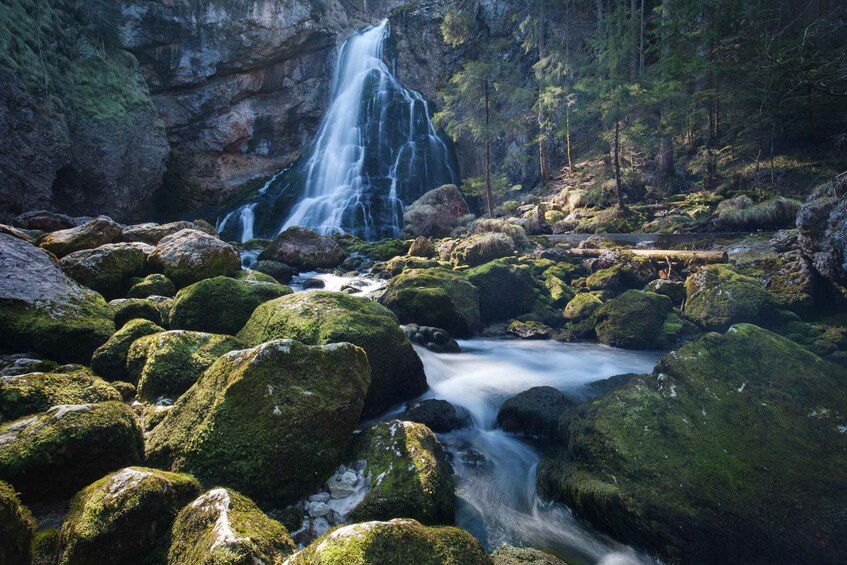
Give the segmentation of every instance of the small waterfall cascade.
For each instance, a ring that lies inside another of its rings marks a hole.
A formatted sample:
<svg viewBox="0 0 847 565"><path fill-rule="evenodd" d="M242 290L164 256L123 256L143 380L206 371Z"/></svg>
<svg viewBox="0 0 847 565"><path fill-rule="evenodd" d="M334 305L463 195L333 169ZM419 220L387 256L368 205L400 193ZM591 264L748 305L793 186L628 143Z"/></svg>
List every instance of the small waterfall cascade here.
<svg viewBox="0 0 847 565"><path fill-rule="evenodd" d="M432 188L458 180L452 151L433 126L427 101L418 93L401 85L384 60L385 43L391 31L386 20L349 37L340 50L333 82L333 97L308 155L290 168L273 176L253 200L232 211L219 222L218 229L227 238L244 242L253 237L272 237L291 226L307 227L323 234L348 233L367 239L398 237L402 229L404 206Z"/></svg>

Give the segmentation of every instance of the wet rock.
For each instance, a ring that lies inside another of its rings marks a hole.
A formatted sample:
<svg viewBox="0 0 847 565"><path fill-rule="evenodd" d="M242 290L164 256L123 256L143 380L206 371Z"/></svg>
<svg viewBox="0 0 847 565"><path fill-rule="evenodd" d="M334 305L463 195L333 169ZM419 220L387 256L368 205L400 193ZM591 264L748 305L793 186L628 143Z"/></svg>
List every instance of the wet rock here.
<svg viewBox="0 0 847 565"><path fill-rule="evenodd" d="M455 185L443 185L424 194L417 200L405 208L404 215L404 233L410 237L446 237L457 227L466 221L469 212L468 205Z"/></svg>
<svg viewBox="0 0 847 565"><path fill-rule="evenodd" d="M315 278L311 278L304 281L303 286L304 289L322 289L325 287L325 283L323 280Z"/></svg>
<svg viewBox="0 0 847 565"><path fill-rule="evenodd" d="M78 282L98 292L108 299L121 297L128 284L130 278L140 275L145 268L147 256L155 250L152 246L142 243L115 243L107 244L95 248L77 251L68 254L59 261L59 265L65 273Z"/></svg>
<svg viewBox="0 0 847 565"><path fill-rule="evenodd" d="M40 242L40 246L60 258L73 252L88 249L92 249L103 245L117 242L121 238L122 226L106 216L101 216L79 226L52 232L45 236Z"/></svg>
<svg viewBox="0 0 847 565"><path fill-rule="evenodd" d="M439 353L453 353L460 352L460 348L458 344L445 330L429 326L420 326L416 324L405 324L402 328L407 338L412 342L423 346L432 351Z"/></svg>
<svg viewBox="0 0 847 565"><path fill-rule="evenodd" d="M292 227L279 234L259 256L259 260L271 260L280 262L291 266L302 271L309 271L321 268L330 268L338 266L343 260L345 256L343 249L336 241L329 237L320 235L308 229L299 227Z"/></svg>
<svg viewBox="0 0 847 565"><path fill-rule="evenodd" d="M241 262L237 250L232 246L215 237L196 230L186 229L164 237L147 260L153 265L162 269L165 275L172 280L177 287L182 287L200 280L221 275L233 275L241 269Z"/></svg>
<svg viewBox="0 0 847 565"><path fill-rule="evenodd" d="M538 322L530 321L526 322L514 321L508 325L506 332L521 339L549 339L554 331L548 326Z"/></svg>
<svg viewBox="0 0 847 565"><path fill-rule="evenodd" d="M562 439L559 434L559 421L563 414L574 407L574 402L557 389L547 386L540 386L531 388L513 397L506 400L500 408L497 415L497 423L503 430L520 435L558 440Z"/></svg>
<svg viewBox="0 0 847 565"><path fill-rule="evenodd" d="M567 565L565 562L548 553L536 549L528 548L521 548L507 545L497 548L492 554L492 559L495 565L521 565L525 564L540 565Z"/></svg>
<svg viewBox="0 0 847 565"><path fill-rule="evenodd" d="M266 260L259 260L253 267L254 270L269 275L282 284L287 284L291 282L292 278L298 274L297 269L278 261Z"/></svg>
<svg viewBox="0 0 847 565"><path fill-rule="evenodd" d="M189 470L202 481L215 484L227 484L261 500L283 506L295 502L314 490L341 461L347 450L359 421L369 381L369 368L364 350L347 343L311 347L291 340L274 340L254 348L228 353L219 358L177 402L161 423L150 433L147 444L149 461L176 470Z"/></svg>
<svg viewBox="0 0 847 565"><path fill-rule="evenodd" d="M484 467L487 463L487 459L482 453L475 449L470 448L461 452L461 458L462 462L469 466L478 467Z"/></svg>
<svg viewBox="0 0 847 565"><path fill-rule="evenodd" d="M60 361L87 362L94 350L108 339L115 329L110 308L99 294L79 285L62 272L45 251L6 234L0 234L0 325L4 329L0 334L0 344L15 351L33 351Z"/></svg>
<svg viewBox="0 0 847 565"><path fill-rule="evenodd" d="M407 421L423 423L433 431L439 433L445 433L457 429L470 427L471 423L470 413L465 408L455 406L447 401L438 399L427 399L407 404L402 418Z"/></svg>

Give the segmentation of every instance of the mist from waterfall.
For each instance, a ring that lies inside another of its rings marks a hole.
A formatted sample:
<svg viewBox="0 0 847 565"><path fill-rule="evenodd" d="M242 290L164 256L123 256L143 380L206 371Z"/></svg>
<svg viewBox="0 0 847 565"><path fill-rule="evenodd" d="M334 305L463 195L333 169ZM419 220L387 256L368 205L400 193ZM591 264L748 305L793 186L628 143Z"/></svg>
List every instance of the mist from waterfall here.
<svg viewBox="0 0 847 565"><path fill-rule="evenodd" d="M252 237L272 237L292 226L304 226L323 234L348 233L367 239L401 236L404 206L432 188L458 181L451 150L431 123L429 104L420 94L401 85L385 61L385 44L390 32L388 20L351 36L340 49L333 81L333 96L308 155L285 174L277 173L259 192L256 198L231 212L218 223L219 232L228 229L228 236L243 242Z"/></svg>

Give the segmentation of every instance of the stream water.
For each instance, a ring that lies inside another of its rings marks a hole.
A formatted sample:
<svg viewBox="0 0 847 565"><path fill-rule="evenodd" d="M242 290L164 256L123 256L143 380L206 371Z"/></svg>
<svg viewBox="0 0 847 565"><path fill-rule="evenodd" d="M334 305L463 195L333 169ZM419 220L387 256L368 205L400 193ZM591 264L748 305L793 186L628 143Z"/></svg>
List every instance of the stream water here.
<svg viewBox="0 0 847 565"><path fill-rule="evenodd" d="M637 352L621 350L595 344L567 344L549 341L523 341L507 339L474 339L459 342L463 353L438 354L416 346L425 368L430 388L421 398L439 398L469 409L473 422L472 428L438 435L453 457L457 484L457 525L469 531L490 550L504 544L539 548L555 553L571 564L586 563L618 564L653 563L650 558L595 531L578 519L562 504L543 504L535 494L535 471L542 448L495 428L496 414L504 400L534 386L553 386L573 396L584 396L584 384L618 374L650 371L661 355L657 352ZM470 448L485 456L486 463L481 466L465 463L462 456Z"/></svg>

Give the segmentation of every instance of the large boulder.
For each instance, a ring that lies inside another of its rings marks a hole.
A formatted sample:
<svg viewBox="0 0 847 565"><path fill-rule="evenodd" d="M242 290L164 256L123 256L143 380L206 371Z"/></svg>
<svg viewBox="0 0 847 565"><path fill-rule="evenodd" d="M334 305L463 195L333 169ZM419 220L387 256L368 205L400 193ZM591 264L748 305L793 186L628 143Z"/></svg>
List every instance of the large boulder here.
<svg viewBox="0 0 847 565"><path fill-rule="evenodd" d="M105 402L96 404L58 405L41 414L26 417L0 425L0 480L9 482L28 500L58 499L71 496L84 486L117 469L140 462L143 455L143 443L142 432L131 409L121 402Z"/></svg>
<svg viewBox="0 0 847 565"><path fill-rule="evenodd" d="M16 351L31 351L43 354L58 361L87 362L94 350L108 339L115 330L111 311L102 296L78 284L63 273L46 252L12 236L0 233L0 328L0 345Z"/></svg>
<svg viewBox="0 0 847 565"><path fill-rule="evenodd" d="M66 373L44 373L38 372L0 378L0 421L9 421L28 415L46 411L51 407L62 404L82 404L102 402L111 400L120 401L121 395L115 388L101 379L93 376L81 367Z"/></svg>
<svg viewBox="0 0 847 565"><path fill-rule="evenodd" d="M163 563L169 547L171 527L180 509L200 494L202 488L191 476L142 467L127 467L104 477L77 493L72 501L61 531L58 552L58 563L70 565L121 565L127 563Z"/></svg>
<svg viewBox="0 0 847 565"><path fill-rule="evenodd" d="M126 367L127 354L134 341L144 336L166 331L156 324L146 319L133 319L125 324L94 352L91 361L91 368L100 376L110 381L127 379L128 375Z"/></svg>
<svg viewBox="0 0 847 565"><path fill-rule="evenodd" d="M191 222L185 221L178 221L164 224L148 223L125 226L123 230L122 237L123 241L132 242L140 242L151 245L157 245L161 239L184 229L197 229Z"/></svg>
<svg viewBox="0 0 847 565"><path fill-rule="evenodd" d="M464 530L450 526L427 527L414 520L406 519L395 519L385 522L374 521L345 526L331 531L285 561L285 565L492 565L491 559L477 540Z"/></svg>
<svg viewBox="0 0 847 565"><path fill-rule="evenodd" d="M545 386L537 386L522 392L517 395L506 400L501 406L497 415L497 425L505 431L524 436L559 440L559 421L563 414L574 407L574 402L556 388Z"/></svg>
<svg viewBox="0 0 847 565"><path fill-rule="evenodd" d="M52 232L77 227L91 218L73 217L59 213L47 210L30 210L19 215L13 219L13 224L18 227L29 229L40 230L46 232Z"/></svg>
<svg viewBox="0 0 847 565"><path fill-rule="evenodd" d="M15 490L8 484L0 481L0 563L7 565L31 565L32 547L36 523L29 509L23 506Z"/></svg>
<svg viewBox="0 0 847 565"><path fill-rule="evenodd" d="M375 417L398 402L419 396L427 387L423 364L391 312L383 306L365 298L324 291L310 291L290 295L259 305L238 336L249 345L255 345L275 339L293 339L309 345L321 345L340 342L350 342L366 351L371 371L371 378L363 412L363 417Z"/></svg>
<svg viewBox="0 0 847 565"><path fill-rule="evenodd" d="M663 330L665 321L673 310L673 304L667 296L636 290L629 290L605 303L596 312L595 330L598 340L602 343L616 347L631 349L658 349L670 345Z"/></svg>
<svg viewBox="0 0 847 565"><path fill-rule="evenodd" d="M278 522L269 518L249 499L232 490L221 488L216 488L206 492L182 509L177 517L172 530L173 539L168 556L168 563L206 565L237 565L258 564L281 565L284 559L295 551L296 546L284 526Z"/></svg>
<svg viewBox="0 0 847 565"><path fill-rule="evenodd" d="M101 216L76 227L55 231L46 235L40 242L40 246L60 258L73 252L81 250L94 248L119 241L122 233L122 226L106 216Z"/></svg>
<svg viewBox="0 0 847 565"><path fill-rule="evenodd" d="M469 209L467 203L456 186L451 184L442 186L427 192L404 209L404 233L409 237L446 237L457 227L467 220Z"/></svg>
<svg viewBox="0 0 847 565"><path fill-rule="evenodd" d="M567 565L565 562L550 554L536 549L528 548L521 548L507 545L500 547L493 552L491 556L495 565L522 565L526 564L535 565Z"/></svg>
<svg viewBox="0 0 847 565"><path fill-rule="evenodd" d="M143 279L134 279L130 281L132 285L126 294L127 298L146 298L153 296L173 297L176 293L176 288L172 281L160 273L156 273L145 276Z"/></svg>
<svg viewBox="0 0 847 565"><path fill-rule="evenodd" d="M170 308L173 302L172 298L152 296L144 299L137 298L117 299L110 301L109 305L114 313L114 321L116 328L120 329L131 320L138 319L145 319L163 327L167 327L169 322Z"/></svg>
<svg viewBox="0 0 847 565"><path fill-rule="evenodd" d="M479 301L481 318L485 321L507 320L528 312L532 310L536 300L535 283L530 267L523 265L516 265L508 264L498 260L490 262L467 271L466 275L469 281L479 289Z"/></svg>
<svg viewBox="0 0 847 565"><path fill-rule="evenodd" d="M349 343L309 346L290 340L274 340L251 349L228 353L219 358L177 402L161 423L150 433L147 444L149 461L178 470L189 470L204 483L228 485L256 499L278 505L291 504L315 489L341 461L346 452L359 421L370 378L370 372L365 351Z"/></svg>
<svg viewBox="0 0 847 565"><path fill-rule="evenodd" d="M96 248L76 251L67 255L60 260L59 265L65 273L78 282L104 295L107 299L116 298L123 295L128 286L130 278L140 275L145 268L147 256L155 250L152 246L142 243L116 243L106 244Z"/></svg>
<svg viewBox="0 0 847 565"><path fill-rule="evenodd" d="M245 324L257 306L270 300L292 293L291 288L275 283L236 280L228 277L215 277L197 282L179 291L170 312L170 328L175 329L183 329L228 334L236 334Z"/></svg>
<svg viewBox="0 0 847 565"><path fill-rule="evenodd" d="M722 335L711 333L662 358L651 375L634 376L589 404L569 423L569 454L563 459L547 459L539 466L538 481L541 494L564 501L595 525L672 562L731 562L838 563L847 560L847 490L847 455L844 420L847 415L847 373L786 339L752 325L738 324Z"/></svg>
<svg viewBox="0 0 847 565"><path fill-rule="evenodd" d="M215 237L194 229L183 229L160 240L148 258L149 262L163 271L179 288L200 280L221 275L233 275L241 269L241 261L237 249Z"/></svg>
<svg viewBox="0 0 847 565"><path fill-rule="evenodd" d="M471 423L470 413L465 408L455 406L446 400L436 399L426 399L409 403L402 415L403 420L422 423L436 433L445 433L457 429L470 427Z"/></svg>
<svg viewBox="0 0 847 565"><path fill-rule="evenodd" d="M803 252L809 259L817 272L839 284L843 287L847 287L847 175L842 174L838 178L815 189L797 215L796 224L799 232L798 241Z"/></svg>
<svg viewBox="0 0 847 565"><path fill-rule="evenodd" d="M480 299L478 289L462 275L440 268L407 270L393 279L380 301L396 315L401 323L406 324L412 323L442 328L457 337L471 337L481 326L479 305Z"/></svg>
<svg viewBox="0 0 847 565"><path fill-rule="evenodd" d="M515 245L513 241L508 235L501 233L481 233L472 235L456 240L451 240L441 247L440 258L445 261L449 261L456 266L466 266L475 267L500 258L515 256Z"/></svg>
<svg viewBox="0 0 847 565"><path fill-rule="evenodd" d="M455 517L455 489L448 455L431 430L423 424L396 420L380 423L366 430L358 437L353 452L353 459L366 462L365 471L371 486L365 497L349 515L350 521L382 520L401 517L411 518L430 525L453 524Z"/></svg>
<svg viewBox="0 0 847 565"><path fill-rule="evenodd" d="M300 227L292 227L279 234L263 252L259 255L259 259L276 261L289 265L302 271L309 271L319 268L329 268L337 266L344 260L345 254L340 245L330 237L320 235L308 229Z"/></svg>
<svg viewBox="0 0 847 565"><path fill-rule="evenodd" d="M765 325L772 324L778 317L775 298L757 280L737 273L725 265L711 265L689 276L685 282L687 298L684 311L688 318L707 330L723 331L733 324L743 322Z"/></svg>
<svg viewBox="0 0 847 565"><path fill-rule="evenodd" d="M137 393L139 398L150 401L155 401L162 397L175 399L189 389L206 369L210 367L222 354L244 347L242 342L232 336L181 330L173 330L140 337L133 342L127 351L126 364L128 380L133 383L137 383Z"/></svg>

